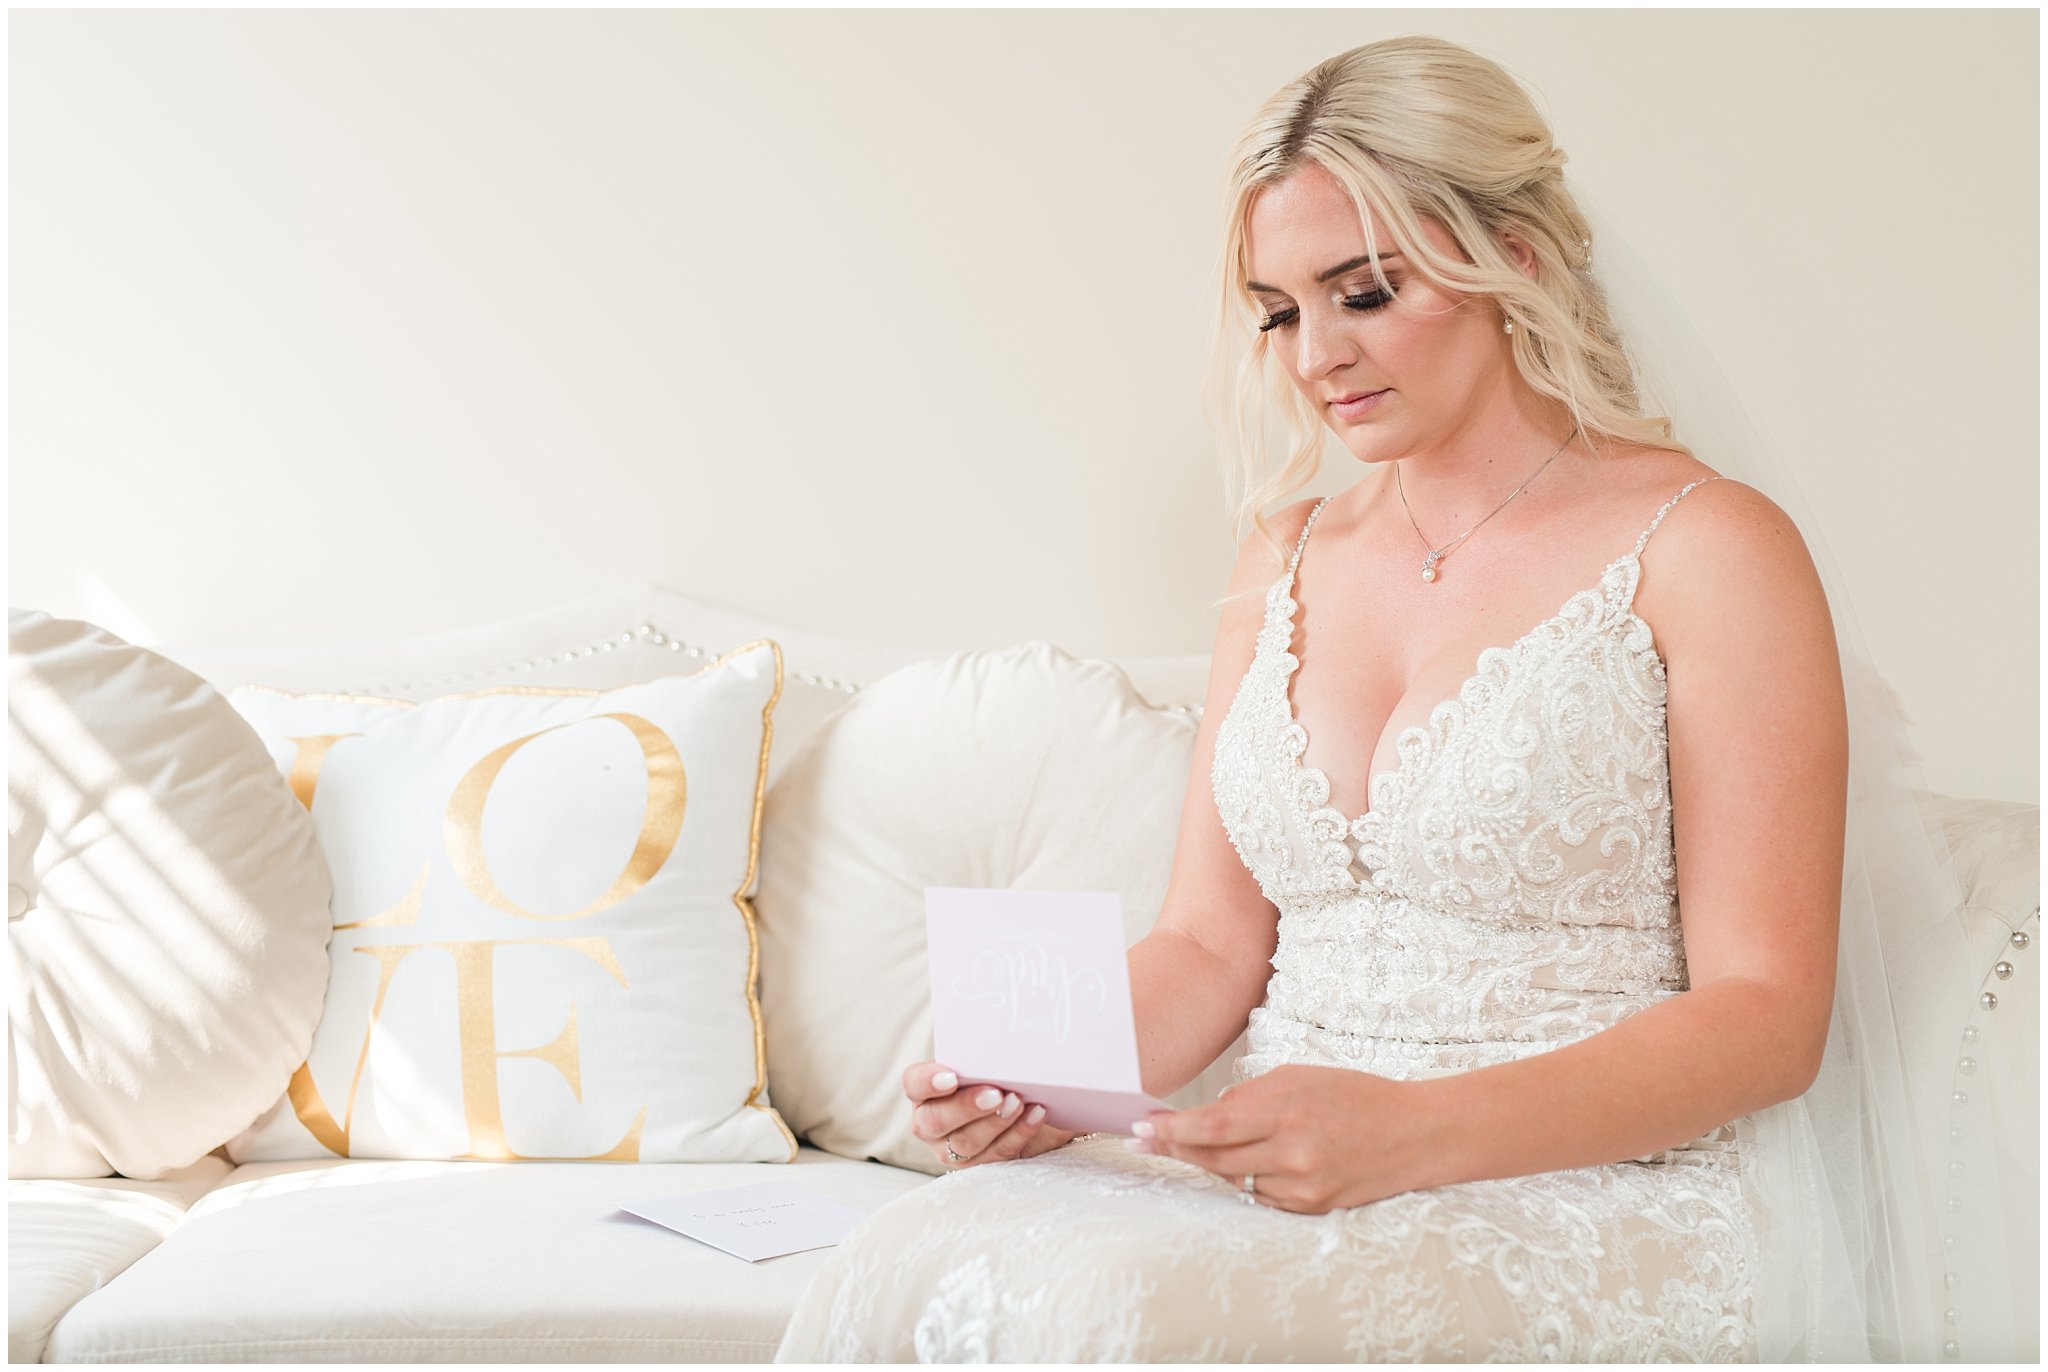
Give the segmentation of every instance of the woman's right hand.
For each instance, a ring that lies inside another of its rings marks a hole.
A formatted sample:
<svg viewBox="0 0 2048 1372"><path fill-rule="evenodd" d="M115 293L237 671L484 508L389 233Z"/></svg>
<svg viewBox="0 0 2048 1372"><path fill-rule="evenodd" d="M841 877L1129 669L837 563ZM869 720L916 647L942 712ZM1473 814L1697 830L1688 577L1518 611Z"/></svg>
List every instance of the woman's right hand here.
<svg viewBox="0 0 2048 1372"><path fill-rule="evenodd" d="M912 1105L912 1131L949 1168L1034 1156L1058 1148L1079 1135L1044 1125L1045 1108L989 1085L962 1091L956 1074L934 1061L921 1061L906 1068L901 1082Z"/></svg>

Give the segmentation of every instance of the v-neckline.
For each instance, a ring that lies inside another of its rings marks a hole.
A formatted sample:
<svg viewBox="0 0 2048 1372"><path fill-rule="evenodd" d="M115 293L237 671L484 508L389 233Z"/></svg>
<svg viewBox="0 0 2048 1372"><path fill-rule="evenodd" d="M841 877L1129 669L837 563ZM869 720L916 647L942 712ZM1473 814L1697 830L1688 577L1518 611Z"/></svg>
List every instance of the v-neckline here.
<svg viewBox="0 0 2048 1372"><path fill-rule="evenodd" d="M1323 805L1344 820L1347 833L1355 835L1357 826L1381 818L1388 808L1398 808L1415 785L1410 768L1420 768L1432 754L1438 713L1457 707L1454 725L1464 719L1462 705L1467 690L1486 677L1496 662L1513 659L1542 632L1569 620L1573 609L1585 596L1596 595L1606 603L1608 578L1622 565L1639 562L1636 552L1628 552L1609 563L1593 586L1572 592L1556 613L1542 620L1507 645L1483 647L1477 655L1475 667L1451 695L1433 704L1421 723L1405 726L1395 736L1396 762L1368 777L1365 796L1368 809L1353 817ZM1292 647L1300 604L1294 593L1299 559L1276 582L1289 606L1284 618L1288 634L1282 645L1280 699L1286 723L1301 736L1303 747L1291 764L1298 773L1317 780L1322 796L1330 796L1329 774L1306 762L1310 737L1297 718L1291 699L1291 683L1302 661ZM1641 629L1647 651L1661 663L1650 629L1629 603L1622 607L1621 620ZM1389 807L1374 803L1383 780L1396 782ZM1384 725L1367 760L1368 768L1384 733ZM1413 750L1406 746L1410 735L1420 736Z"/></svg>

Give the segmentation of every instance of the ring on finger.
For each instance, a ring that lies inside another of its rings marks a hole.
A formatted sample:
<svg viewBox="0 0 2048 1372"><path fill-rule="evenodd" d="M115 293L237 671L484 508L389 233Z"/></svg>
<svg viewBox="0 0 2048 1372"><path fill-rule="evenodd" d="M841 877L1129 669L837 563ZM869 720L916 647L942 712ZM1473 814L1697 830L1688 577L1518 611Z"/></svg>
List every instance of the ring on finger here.
<svg viewBox="0 0 2048 1372"><path fill-rule="evenodd" d="M950 1161L956 1165L964 1162L965 1158L956 1152L950 1137L945 1140L946 1153Z"/></svg>
<svg viewBox="0 0 2048 1372"><path fill-rule="evenodd" d="M947 1141L954 1146L954 1154L964 1161L975 1160L984 1156L984 1152L1012 1126L1012 1118L997 1112L991 1112L966 1121L947 1131Z"/></svg>
<svg viewBox="0 0 2048 1372"><path fill-rule="evenodd" d="M1241 1184L1241 1198L1244 1203L1257 1205L1256 1191L1256 1173L1246 1173Z"/></svg>

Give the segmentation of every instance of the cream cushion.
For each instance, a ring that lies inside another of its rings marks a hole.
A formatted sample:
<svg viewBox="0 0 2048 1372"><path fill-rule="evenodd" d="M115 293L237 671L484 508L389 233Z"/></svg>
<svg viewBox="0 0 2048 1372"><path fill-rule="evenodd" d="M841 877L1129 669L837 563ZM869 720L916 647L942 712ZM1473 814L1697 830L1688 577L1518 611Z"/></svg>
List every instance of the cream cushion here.
<svg viewBox="0 0 2048 1372"><path fill-rule="evenodd" d="M236 1161L321 1157L572 1158L660 1161L788 1161L797 1146L768 1101L755 983L752 890L757 868L760 807L781 673L779 648L767 640L730 651L699 671L605 692L508 687L419 703L298 696L244 687L233 695L310 811L335 878L327 1002L308 1059L270 1110L229 1146Z"/></svg>
<svg viewBox="0 0 2048 1372"><path fill-rule="evenodd" d="M196 1200L231 1171L228 1163L209 1154L191 1165L147 1182L121 1178L9 1180L7 1213L9 1270L8 1347L10 1362L40 1362L52 1328L79 1299L107 1284L171 1232Z"/></svg>
<svg viewBox="0 0 2048 1372"><path fill-rule="evenodd" d="M657 1196L782 1180L870 1213L930 1178L804 1148L792 1164L500 1164L469 1162L338 1161L244 1166L206 1196L168 1239L106 1288L85 1297L57 1326L46 1355L53 1361L204 1362L769 1362L802 1291L833 1250L824 1248L751 1263L619 1211L621 1204Z"/></svg>
<svg viewBox="0 0 2048 1372"><path fill-rule="evenodd" d="M312 827L251 729L211 685L176 664L87 623L16 609L9 616L9 741L10 1177L157 1176L200 1159L270 1106L305 1053L321 1007L327 964L329 874Z"/></svg>
<svg viewBox="0 0 2048 1372"><path fill-rule="evenodd" d="M772 1090L791 1127L821 1149L934 1173L942 1169L929 1148L912 1136L900 1081L905 1066L933 1056L923 891L926 886L1118 891L1129 944L1148 932L1163 901L1192 763L1195 722L1186 713L1154 707L1108 662L1078 660L1042 640L999 651L961 654L906 667L869 686L814 734L770 793L763 827L762 992ZM1210 1101L1224 1087L1242 1039L1172 1100L1179 1106Z"/></svg>

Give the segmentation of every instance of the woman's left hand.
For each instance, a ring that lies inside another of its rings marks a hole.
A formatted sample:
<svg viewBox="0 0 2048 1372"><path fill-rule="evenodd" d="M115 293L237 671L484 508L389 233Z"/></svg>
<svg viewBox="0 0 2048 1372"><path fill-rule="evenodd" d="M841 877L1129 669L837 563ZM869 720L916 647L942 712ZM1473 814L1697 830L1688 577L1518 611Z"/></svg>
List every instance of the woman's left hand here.
<svg viewBox="0 0 2048 1372"><path fill-rule="evenodd" d="M1182 1111L1153 1113L1147 1121L1153 1134L1127 1140L1127 1148L1178 1158L1212 1172L1240 1189L1246 1173L1256 1174L1254 1197L1261 1204L1300 1213L1319 1214L1434 1185L1431 1168L1441 1162L1440 1125L1419 1082L1394 1080L1351 1069L1288 1064L1232 1086L1214 1103Z"/></svg>

